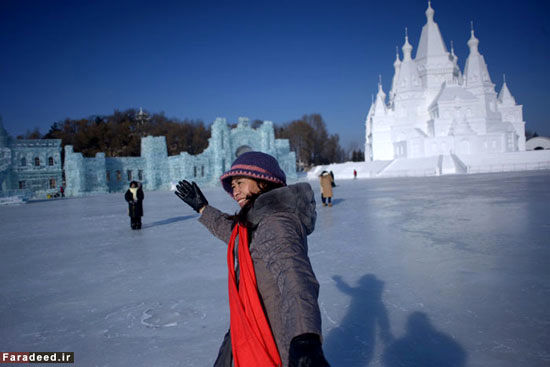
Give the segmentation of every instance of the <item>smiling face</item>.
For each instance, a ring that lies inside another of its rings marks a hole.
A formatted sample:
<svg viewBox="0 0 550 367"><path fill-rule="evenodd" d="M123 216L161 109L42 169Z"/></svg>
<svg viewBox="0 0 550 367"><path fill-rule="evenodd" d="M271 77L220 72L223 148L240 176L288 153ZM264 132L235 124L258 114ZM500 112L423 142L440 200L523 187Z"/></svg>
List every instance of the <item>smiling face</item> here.
<svg viewBox="0 0 550 367"><path fill-rule="evenodd" d="M260 184L255 180L250 178L244 177L234 177L231 181L231 185L233 192L233 196L234 200L238 203L241 208L247 203L250 197L261 192Z"/></svg>

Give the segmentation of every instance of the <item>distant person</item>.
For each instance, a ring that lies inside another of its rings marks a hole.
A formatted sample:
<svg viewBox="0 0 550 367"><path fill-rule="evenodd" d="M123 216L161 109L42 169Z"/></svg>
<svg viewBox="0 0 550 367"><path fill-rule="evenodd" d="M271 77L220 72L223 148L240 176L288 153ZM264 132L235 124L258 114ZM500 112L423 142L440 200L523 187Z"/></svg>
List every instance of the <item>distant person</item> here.
<svg viewBox="0 0 550 367"><path fill-rule="evenodd" d="M331 174L327 171L323 171L320 176L321 196L321 201L322 199L323 206L327 206L327 201L329 207L332 207L332 201L333 192L332 188L333 188L334 181Z"/></svg>
<svg viewBox="0 0 550 367"><path fill-rule="evenodd" d="M142 225L141 218L143 215L143 207L142 203L144 199L144 194L140 184L136 181L132 181L129 188L125 194L125 199L128 203L128 213L130 217L131 221L131 229L136 230L141 229Z"/></svg>
<svg viewBox="0 0 550 367"><path fill-rule="evenodd" d="M307 236L313 231L316 217L314 194L308 182L287 186L286 177L275 158L265 153L250 151L239 156L228 171L221 176L222 186L240 206L240 211L234 215L225 214L210 205L196 184L184 180L179 182L175 194L201 215L199 221L215 236L228 244L230 328L221 345L214 367L306 367L328 367L321 345L322 335L320 310L318 303L319 284L313 272L307 252Z"/></svg>
<svg viewBox="0 0 550 367"><path fill-rule="evenodd" d="M357 171L354 169L353 171L354 179L358 178L357 177Z"/></svg>
<svg viewBox="0 0 550 367"><path fill-rule="evenodd" d="M60 191L61 197L65 197L64 192L64 187L62 186L60 186Z"/></svg>

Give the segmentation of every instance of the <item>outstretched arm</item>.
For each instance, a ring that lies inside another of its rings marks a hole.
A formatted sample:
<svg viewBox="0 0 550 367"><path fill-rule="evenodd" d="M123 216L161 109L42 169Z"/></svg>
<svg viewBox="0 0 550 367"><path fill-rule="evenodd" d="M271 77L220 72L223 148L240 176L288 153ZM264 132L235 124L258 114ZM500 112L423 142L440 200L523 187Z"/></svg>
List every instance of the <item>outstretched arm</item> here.
<svg viewBox="0 0 550 367"><path fill-rule="evenodd" d="M227 244L230 239L233 227L234 222L230 215L226 214L215 208L209 205L203 207L201 212L201 216L198 221L205 226L213 235L221 240Z"/></svg>
<svg viewBox="0 0 550 367"><path fill-rule="evenodd" d="M226 243L230 240L233 221L228 214L223 213L217 209L209 206L207 200L198 186L195 182L189 182L185 180L181 180L176 187L175 195L177 196L194 210L201 215L199 220L212 234Z"/></svg>
<svg viewBox="0 0 550 367"><path fill-rule="evenodd" d="M336 284L337 288L343 293L350 295L353 293L353 288L348 285L345 281L343 281L341 276L337 275L336 275L331 278L336 282Z"/></svg>

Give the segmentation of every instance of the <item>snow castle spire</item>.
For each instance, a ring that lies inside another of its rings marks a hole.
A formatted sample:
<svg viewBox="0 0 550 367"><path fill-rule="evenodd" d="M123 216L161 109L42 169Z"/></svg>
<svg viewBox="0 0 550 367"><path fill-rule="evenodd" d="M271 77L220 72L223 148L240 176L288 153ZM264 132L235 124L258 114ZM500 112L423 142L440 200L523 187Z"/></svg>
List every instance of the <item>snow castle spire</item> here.
<svg viewBox="0 0 550 367"><path fill-rule="evenodd" d="M468 46L470 50L470 54L479 54L478 45L479 45L479 41L475 36L473 24L473 21L471 21L471 36L467 43Z"/></svg>
<svg viewBox="0 0 550 367"><path fill-rule="evenodd" d="M431 6L431 1L428 1L428 7L425 13L427 18L428 22L433 22L434 14L435 12Z"/></svg>
<svg viewBox="0 0 550 367"><path fill-rule="evenodd" d="M428 2L428 7L425 13L427 20L426 24L423 26L421 35L415 59L419 62L428 63L431 58L439 56L446 56L448 53L438 26L434 19L435 10L431 6L431 2Z"/></svg>
<svg viewBox="0 0 550 367"><path fill-rule="evenodd" d="M399 67L399 72L397 76L396 82L395 93L410 90L416 90L421 88L421 84L417 66L415 62L411 57L413 46L409 43L408 36L408 31L405 27L405 42L402 47L403 55L403 60Z"/></svg>
<svg viewBox="0 0 550 367"><path fill-rule="evenodd" d="M498 101L503 105L515 105L516 103L515 99L512 95L507 85L505 75L503 75L503 84L498 96Z"/></svg>
<svg viewBox="0 0 550 367"><path fill-rule="evenodd" d="M415 58L415 61L418 67L420 77L422 81L422 85L428 88L427 94L429 99L434 98L440 90L441 86L444 81L452 81L454 66L438 26L434 19L435 12L431 5L431 0L425 13L426 15L426 24L423 26Z"/></svg>
<svg viewBox="0 0 550 367"><path fill-rule="evenodd" d="M383 90L382 85L381 79L381 75L379 75L378 91L376 97L374 109L374 114L379 115L386 112L386 105L385 103L386 95Z"/></svg>
<svg viewBox="0 0 550 367"><path fill-rule="evenodd" d="M394 68L398 68L401 64L401 61L399 57L398 47L396 45L396 58L394 62Z"/></svg>
<svg viewBox="0 0 550 367"><path fill-rule="evenodd" d="M482 86L487 91L494 91L494 86L491 81L483 55L478 52L479 40L476 38L473 26L473 22L471 22L471 36L467 43L469 48L469 54L465 64L464 77L467 88L473 88Z"/></svg>
<svg viewBox="0 0 550 367"><path fill-rule="evenodd" d="M413 48L411 44L409 43L408 38L408 30L409 29L405 28L405 42L403 46L402 45L403 57L404 57L403 62L412 60L412 50Z"/></svg>
<svg viewBox="0 0 550 367"><path fill-rule="evenodd" d="M401 66L401 61L399 57L398 47L396 45L396 58L393 65L394 65L394 76L393 76L391 89L389 94L390 98L390 99L389 103L391 107L393 104L398 82L399 74Z"/></svg>

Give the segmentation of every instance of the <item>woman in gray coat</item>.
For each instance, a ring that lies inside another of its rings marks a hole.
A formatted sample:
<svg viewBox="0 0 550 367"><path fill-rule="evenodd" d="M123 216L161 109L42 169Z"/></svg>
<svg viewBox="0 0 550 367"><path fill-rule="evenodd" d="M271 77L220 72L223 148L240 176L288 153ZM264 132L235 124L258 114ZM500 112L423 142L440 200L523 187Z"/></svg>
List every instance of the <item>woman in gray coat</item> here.
<svg viewBox="0 0 550 367"><path fill-rule="evenodd" d="M248 236L248 250L240 248L242 237L238 241L238 257L234 263L228 262L230 281L231 330L226 334L214 367L229 367L233 364L240 367L256 367L242 361L251 361L243 350L254 351L258 349L254 344L246 346L249 341L238 340L243 334L234 320L240 317L232 305L231 275L236 274L236 284L239 294L246 285L245 268L247 263L241 250L252 259L255 296L259 299L260 311L267 321L268 334L267 339L272 338L276 347L273 366L297 367L301 366L322 367L329 366L323 355L321 344L321 318L317 299L319 288L307 254L307 236L313 231L316 218L314 194L309 184L303 183L287 186L286 177L274 157L260 152L247 152L237 158L229 171L220 176L224 188L240 206L240 211L233 216L223 213L209 204L196 184L181 180L175 194L201 214L199 221L215 236L229 245L228 258L237 255L237 249L232 251L235 240L236 227L246 228Z"/></svg>

